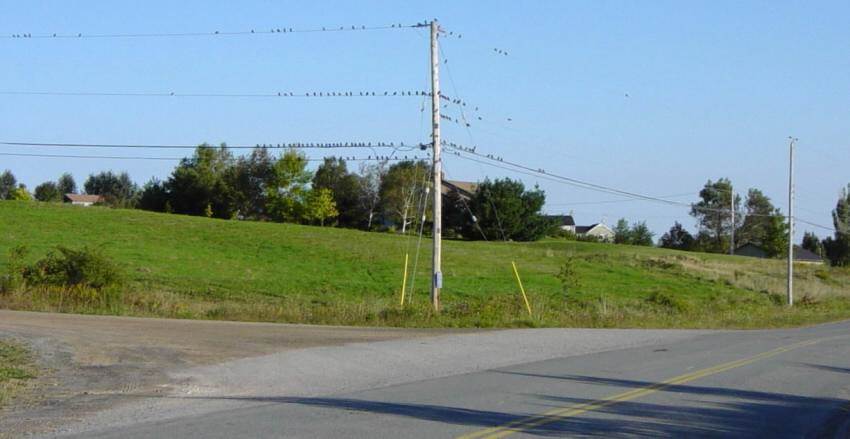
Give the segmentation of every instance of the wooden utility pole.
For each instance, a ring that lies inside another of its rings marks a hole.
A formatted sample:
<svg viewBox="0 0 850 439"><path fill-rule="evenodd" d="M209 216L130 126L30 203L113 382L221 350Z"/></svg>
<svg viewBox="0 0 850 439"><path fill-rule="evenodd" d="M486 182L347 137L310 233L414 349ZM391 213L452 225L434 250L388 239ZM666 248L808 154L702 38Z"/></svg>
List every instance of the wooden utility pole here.
<svg viewBox="0 0 850 439"><path fill-rule="evenodd" d="M793 306L793 266L794 256L793 252L794 248L794 168L793 164L794 156L794 149L795 143L798 139L789 136L789 187L788 194L789 198L788 213L788 241L787 294L787 298L788 306Z"/></svg>
<svg viewBox="0 0 850 439"><path fill-rule="evenodd" d="M441 259L441 201L442 175L440 125L440 109L439 64L439 54L438 41L439 25L435 19L430 24L430 46L431 68L432 124L433 176L433 188L434 192L433 209L433 242L432 265L432 277L430 298L435 311L440 311L440 290L442 286Z"/></svg>
<svg viewBox="0 0 850 439"><path fill-rule="evenodd" d="M735 194L733 187L730 182L731 203L730 201L731 221L731 229L730 252L730 256L735 254Z"/></svg>

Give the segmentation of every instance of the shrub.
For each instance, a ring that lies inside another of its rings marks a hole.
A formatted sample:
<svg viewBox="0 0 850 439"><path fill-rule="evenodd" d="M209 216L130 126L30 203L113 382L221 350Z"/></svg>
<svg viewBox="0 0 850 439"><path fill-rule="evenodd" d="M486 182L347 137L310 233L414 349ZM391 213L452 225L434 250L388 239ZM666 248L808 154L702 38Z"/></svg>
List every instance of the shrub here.
<svg viewBox="0 0 850 439"><path fill-rule="evenodd" d="M654 291L647 297L646 301L651 304L677 311L685 311L687 308L687 304L682 301L678 298L670 294L658 291Z"/></svg>
<svg viewBox="0 0 850 439"><path fill-rule="evenodd" d="M107 288L120 286L121 278L118 267L98 249L83 247L79 251L58 245L55 251L51 251L43 258L23 270L23 279L27 284L67 287L78 287L89 288L99 291Z"/></svg>
<svg viewBox="0 0 850 439"><path fill-rule="evenodd" d="M559 227L555 227L549 234L551 237L564 239L568 241L576 241L578 237L575 233L569 230L562 229Z"/></svg>
<svg viewBox="0 0 850 439"><path fill-rule="evenodd" d="M554 276L561 282L562 291L567 294L580 287L580 280L575 268L575 263L573 258L569 256L561 267L559 273Z"/></svg>
<svg viewBox="0 0 850 439"><path fill-rule="evenodd" d="M29 250L24 246L20 245L11 249L7 259L6 272L0 275L0 293L10 292L19 288L23 282L23 275L25 268L24 259Z"/></svg>

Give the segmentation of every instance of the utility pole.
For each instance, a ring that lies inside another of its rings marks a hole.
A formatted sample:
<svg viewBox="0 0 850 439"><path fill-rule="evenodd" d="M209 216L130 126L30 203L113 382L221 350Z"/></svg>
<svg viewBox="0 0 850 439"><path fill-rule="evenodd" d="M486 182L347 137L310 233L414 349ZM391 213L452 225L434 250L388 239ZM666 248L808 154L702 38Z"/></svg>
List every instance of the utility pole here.
<svg viewBox="0 0 850 439"><path fill-rule="evenodd" d="M794 170L793 162L794 158L794 150L795 142L799 139L789 136L789 187L788 194L789 198L788 215L788 241L787 294L787 298L788 306L793 306L793 267L794 255L793 253L794 247Z"/></svg>
<svg viewBox="0 0 850 439"><path fill-rule="evenodd" d="M735 254L735 194L733 187L730 182L731 202L730 201L731 222L731 231L730 252L730 256Z"/></svg>
<svg viewBox="0 0 850 439"><path fill-rule="evenodd" d="M440 125L440 109L439 64L439 54L438 41L439 25L435 19L430 24L431 89L432 103L432 138L433 160L433 188L434 192L433 209L433 242L432 265L432 278L430 298L435 311L440 311L440 290L442 286L441 259L441 208L442 166L440 154L441 150Z"/></svg>

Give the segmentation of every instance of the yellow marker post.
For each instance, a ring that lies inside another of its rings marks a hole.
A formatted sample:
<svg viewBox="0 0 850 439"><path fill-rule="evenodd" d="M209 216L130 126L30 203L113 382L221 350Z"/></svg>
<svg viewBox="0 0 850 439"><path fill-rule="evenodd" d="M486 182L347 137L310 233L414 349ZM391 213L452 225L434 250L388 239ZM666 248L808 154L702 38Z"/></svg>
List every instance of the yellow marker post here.
<svg viewBox="0 0 850 439"><path fill-rule="evenodd" d="M514 261L512 261L513 270L515 275L521 292L528 312L531 317L532 315L532 311L525 291L518 272L516 265Z"/></svg>
<svg viewBox="0 0 850 439"><path fill-rule="evenodd" d="M408 270L408 261L409 255L407 252L405 255L404 270L402 287L401 292L401 299L400 304L403 308L404 303L406 286L406 281Z"/></svg>

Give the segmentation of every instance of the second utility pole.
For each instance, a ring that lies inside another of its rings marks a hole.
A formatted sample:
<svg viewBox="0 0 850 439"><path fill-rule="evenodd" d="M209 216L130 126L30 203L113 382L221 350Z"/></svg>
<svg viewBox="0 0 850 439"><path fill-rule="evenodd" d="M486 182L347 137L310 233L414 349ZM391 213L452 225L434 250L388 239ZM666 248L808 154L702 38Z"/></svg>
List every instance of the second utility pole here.
<svg viewBox="0 0 850 439"><path fill-rule="evenodd" d="M787 298L788 306L793 306L793 269L794 253L793 255L794 246L793 242L794 238L794 170L793 162L794 158L794 146L797 139L789 136L790 143L789 146L789 190L788 194L789 198L788 215L788 232L787 287Z"/></svg>
<svg viewBox="0 0 850 439"><path fill-rule="evenodd" d="M434 199L433 204L433 242L432 265L432 277L430 297L435 312L440 310L440 290L442 286L441 259L441 213L442 191L442 167L440 154L441 150L440 127L440 111L439 62L439 54L438 41L439 25L435 19L430 24L430 43L432 116L433 182Z"/></svg>

